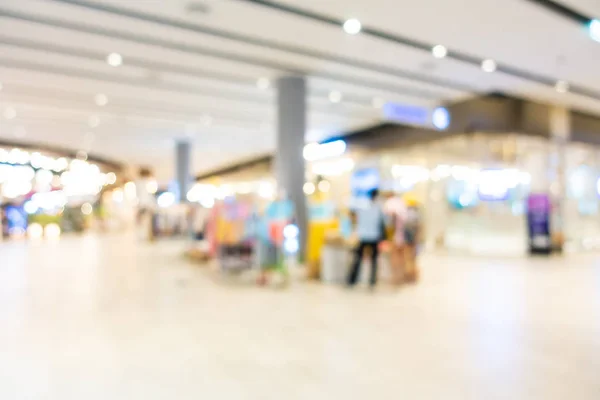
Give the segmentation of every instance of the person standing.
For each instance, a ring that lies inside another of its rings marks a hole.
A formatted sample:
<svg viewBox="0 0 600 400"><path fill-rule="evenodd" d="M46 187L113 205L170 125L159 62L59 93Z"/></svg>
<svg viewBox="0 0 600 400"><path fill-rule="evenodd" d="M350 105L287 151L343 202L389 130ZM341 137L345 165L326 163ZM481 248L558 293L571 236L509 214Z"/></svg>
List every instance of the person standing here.
<svg viewBox="0 0 600 400"><path fill-rule="evenodd" d="M391 240L390 261L390 265L393 272L393 281L397 286L404 282L405 275L406 260L405 241L405 222L407 211L406 203L398 196L391 196L386 202L384 206L384 211L388 217L394 233Z"/></svg>
<svg viewBox="0 0 600 400"><path fill-rule="evenodd" d="M356 229L359 241L359 243L348 279L348 285L353 287L356 283L360 272L360 267L364 254L365 249L370 249L372 262L371 269L370 286L374 287L377 281L377 263L379 252L379 243L385 239L385 219L383 211L377 201L379 193L378 189L374 189L369 192L369 203L365 207L360 208L356 211L357 225Z"/></svg>
<svg viewBox="0 0 600 400"><path fill-rule="evenodd" d="M417 261L418 247L422 240L423 232L422 233L421 219L418 201L412 197L408 197L406 201L407 207L404 223L405 255L406 255L405 276L405 281L413 283L418 281L419 277L419 271Z"/></svg>

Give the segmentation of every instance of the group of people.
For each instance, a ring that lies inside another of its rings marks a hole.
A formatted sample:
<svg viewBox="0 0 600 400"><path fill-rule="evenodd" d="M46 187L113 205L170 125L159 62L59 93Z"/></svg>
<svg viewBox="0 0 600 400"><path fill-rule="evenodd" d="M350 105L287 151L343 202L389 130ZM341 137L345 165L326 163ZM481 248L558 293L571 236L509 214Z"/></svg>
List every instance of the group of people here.
<svg viewBox="0 0 600 400"><path fill-rule="evenodd" d="M379 250L383 242L388 241L390 248L390 264L393 274L393 282L398 285L407 282L415 282L418 278L418 269L416 263L417 247L421 239L422 232L418 205L414 199L409 198L405 200L391 197L382 202L377 189L373 189L369 194L369 203L357 209L354 214L358 243L348 279L348 285L353 286L357 283L360 271L360 267L366 250L370 251L371 267L370 286L374 287L377 282Z"/></svg>

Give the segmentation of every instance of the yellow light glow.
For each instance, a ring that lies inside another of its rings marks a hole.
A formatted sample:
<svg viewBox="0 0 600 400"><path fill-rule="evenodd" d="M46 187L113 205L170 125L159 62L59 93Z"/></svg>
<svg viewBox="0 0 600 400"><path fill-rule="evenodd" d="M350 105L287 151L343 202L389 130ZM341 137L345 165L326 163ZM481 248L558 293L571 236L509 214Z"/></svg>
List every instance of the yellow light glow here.
<svg viewBox="0 0 600 400"><path fill-rule="evenodd" d="M44 232L43 228L40 224L36 223L31 223L27 229L27 234L30 239L38 239L42 237Z"/></svg>
<svg viewBox="0 0 600 400"><path fill-rule="evenodd" d="M61 230L58 224L52 223L46 226L44 230L45 237L49 239L55 239L59 238L61 234Z"/></svg>
<svg viewBox="0 0 600 400"><path fill-rule="evenodd" d="M84 203L81 207L82 214L87 215L91 215L93 210L93 208L91 204L89 203Z"/></svg>
<svg viewBox="0 0 600 400"><path fill-rule="evenodd" d="M148 193L152 194L156 194L156 193L158 190L158 184L155 180L151 180L146 183L146 189Z"/></svg>

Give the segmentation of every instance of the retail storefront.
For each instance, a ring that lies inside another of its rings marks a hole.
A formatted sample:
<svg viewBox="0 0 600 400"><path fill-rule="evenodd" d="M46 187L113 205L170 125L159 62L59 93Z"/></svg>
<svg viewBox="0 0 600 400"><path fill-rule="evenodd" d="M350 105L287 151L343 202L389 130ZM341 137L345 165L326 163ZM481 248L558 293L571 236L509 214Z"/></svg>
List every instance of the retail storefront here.
<svg viewBox="0 0 600 400"><path fill-rule="evenodd" d="M481 255L523 256L530 252L531 234L528 223L528 203L533 196L547 198L551 207L548 211L551 229L547 244L569 251L592 250L600 246L600 200L598 180L600 176L600 120L587 115L502 96L489 96L474 99L448 107L448 118L451 122L447 130L442 130L388 123L358 132L341 136L344 146L329 143L328 151L322 152L312 145L307 158L305 193L320 203L328 202L333 210L330 214L338 218L357 205L365 191L372 187L416 198L423 209L426 232L426 250ZM252 191L266 199L276 194L268 160L263 160L249 168L237 167L235 173L211 179L218 183L218 196Z"/></svg>
<svg viewBox="0 0 600 400"><path fill-rule="evenodd" d="M118 186L118 175L122 170L121 166L101 159L89 159L86 153L70 154L60 150L32 148L25 146L19 147L6 143L0 149L0 198L1 232L0 239L18 238L57 237L63 232L81 232L87 229L97 216L99 220L107 221L106 216L123 201L112 201L114 197L123 197L123 191Z"/></svg>

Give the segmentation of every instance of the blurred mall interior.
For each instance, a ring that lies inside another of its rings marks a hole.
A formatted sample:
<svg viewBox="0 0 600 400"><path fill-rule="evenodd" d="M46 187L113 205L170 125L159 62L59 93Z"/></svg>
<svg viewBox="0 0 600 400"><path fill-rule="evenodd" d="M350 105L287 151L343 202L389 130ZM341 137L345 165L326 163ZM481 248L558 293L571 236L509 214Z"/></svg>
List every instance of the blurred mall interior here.
<svg viewBox="0 0 600 400"><path fill-rule="evenodd" d="M600 2L596 0L103 0L0 0L0 399L272 399L398 399L600 399L600 191Z"/></svg>

